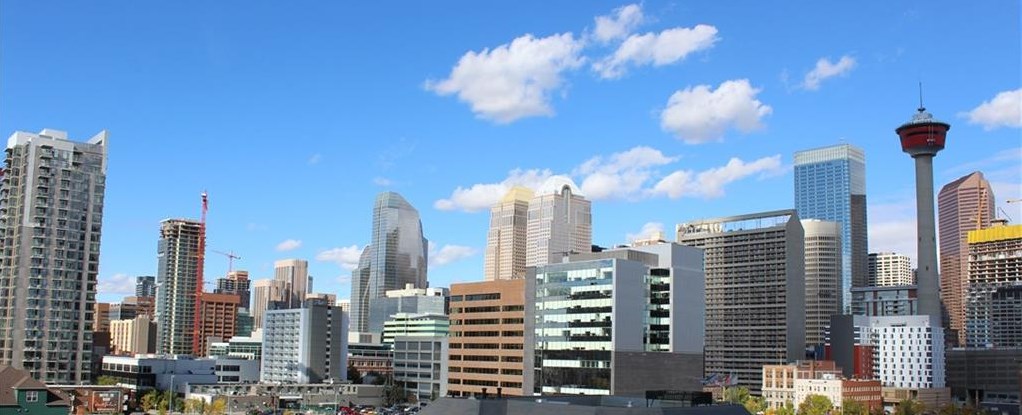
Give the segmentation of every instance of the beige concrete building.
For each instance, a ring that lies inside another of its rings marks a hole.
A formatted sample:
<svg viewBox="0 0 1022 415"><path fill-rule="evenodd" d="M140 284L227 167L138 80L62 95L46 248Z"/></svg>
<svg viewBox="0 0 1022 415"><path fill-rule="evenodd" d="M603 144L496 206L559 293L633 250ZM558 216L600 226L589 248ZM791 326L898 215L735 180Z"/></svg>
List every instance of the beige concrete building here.
<svg viewBox="0 0 1022 415"><path fill-rule="evenodd" d="M914 285L915 282L910 259L907 255L900 254L892 252L882 252L880 253L870 253L868 259L869 285L882 287Z"/></svg>
<svg viewBox="0 0 1022 415"><path fill-rule="evenodd" d="M840 224L836 222L807 219L801 221L804 230L805 246L805 289L806 337L805 344L809 347L825 344L825 333L832 315L841 314L842 296L841 282L842 270L842 258Z"/></svg>
<svg viewBox="0 0 1022 415"><path fill-rule="evenodd" d="M286 284L282 281L276 280L264 279L255 281L253 285L252 305L251 312L254 322L254 327L259 328L263 327L266 310L277 309L279 305L284 304L286 293Z"/></svg>
<svg viewBox="0 0 1022 415"><path fill-rule="evenodd" d="M945 312L949 319L948 324L959 344L964 346L966 335L964 327L965 319L965 303L968 269L968 251L967 236L969 231L988 227L995 216L995 206L992 188L981 172L973 172L946 185L939 191L937 203L938 207L939 244L940 296Z"/></svg>
<svg viewBox="0 0 1022 415"><path fill-rule="evenodd" d="M496 204L491 209L491 216L484 261L484 276L487 281L503 279L519 279L525 277L526 267L526 256L529 202L535 195L532 190L521 186L515 186Z"/></svg>
<svg viewBox="0 0 1022 415"><path fill-rule="evenodd" d="M499 387L503 395L517 396L532 395L532 356L526 353L525 343L532 337L525 323L525 299L526 281L522 279L451 284L451 320L449 344L449 372L447 392L451 396L480 396L484 387L490 395L495 395Z"/></svg>
<svg viewBox="0 0 1022 415"><path fill-rule="evenodd" d="M114 320L110 322L111 338L111 345L114 350L114 354L124 355L145 354L155 352L155 347L156 325L148 315L139 315L133 319L121 320Z"/></svg>
<svg viewBox="0 0 1022 415"><path fill-rule="evenodd" d="M582 195L580 190L570 178L563 176L552 176L539 188L529 204L528 212L526 252L526 266L538 266L550 263L552 257L558 258L574 253L586 253L592 250L591 202Z"/></svg>
<svg viewBox="0 0 1022 415"><path fill-rule="evenodd" d="M284 283L286 292L284 300L286 308L301 308L307 294L312 290L311 281L308 272L308 261L299 259L287 259L274 262L275 274L274 279Z"/></svg>

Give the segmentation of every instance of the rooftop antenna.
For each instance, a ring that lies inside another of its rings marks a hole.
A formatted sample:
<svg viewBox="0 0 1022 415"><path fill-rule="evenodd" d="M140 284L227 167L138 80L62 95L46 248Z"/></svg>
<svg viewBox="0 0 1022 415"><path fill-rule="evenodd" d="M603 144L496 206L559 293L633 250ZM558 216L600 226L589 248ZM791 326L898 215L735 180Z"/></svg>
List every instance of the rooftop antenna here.
<svg viewBox="0 0 1022 415"><path fill-rule="evenodd" d="M923 104L923 90L922 83L923 82L919 81L919 106L918 111L920 112L924 112L925 108Z"/></svg>

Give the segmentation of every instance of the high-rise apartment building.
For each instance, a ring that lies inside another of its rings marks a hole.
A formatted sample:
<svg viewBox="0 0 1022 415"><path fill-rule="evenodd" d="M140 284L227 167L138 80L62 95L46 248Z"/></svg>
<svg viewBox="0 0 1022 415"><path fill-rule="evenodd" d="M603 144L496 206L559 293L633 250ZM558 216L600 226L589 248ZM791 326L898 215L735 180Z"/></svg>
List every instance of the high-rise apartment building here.
<svg viewBox="0 0 1022 415"><path fill-rule="evenodd" d="M234 294L239 296L240 302L240 307L245 308L250 308L251 289L248 271L241 270L229 271L227 276L222 278L218 278L216 282L216 287L213 293L222 294Z"/></svg>
<svg viewBox="0 0 1022 415"><path fill-rule="evenodd" d="M301 308L304 302L306 295L311 292L312 288L311 280L308 274L308 261L299 259L287 259L274 262L275 274L274 279L283 282L285 286L285 290L284 299L286 308Z"/></svg>
<svg viewBox="0 0 1022 415"><path fill-rule="evenodd" d="M208 356L208 346L211 341L228 341L235 335L237 327L237 315L240 303L240 296L233 294L203 293L200 300L201 304L199 348L195 353L196 356Z"/></svg>
<svg viewBox="0 0 1022 415"><path fill-rule="evenodd" d="M529 203L527 225L526 252L526 266L539 266L554 262L550 258L558 258L574 254L591 252L592 245L591 202L584 197L580 190L570 178L563 176L552 176L541 185Z"/></svg>
<svg viewBox="0 0 1022 415"><path fill-rule="evenodd" d="M423 236L422 226L417 210L400 195L393 192L385 192L378 195L374 202L372 240L363 250L357 268L352 271L352 284L351 331L358 333L367 333L369 328L371 300L384 297L387 291L403 288L409 283L418 288L428 288L427 275L428 241Z"/></svg>
<svg viewBox="0 0 1022 415"><path fill-rule="evenodd" d="M255 328L263 327L263 322L265 314L268 310L273 310L285 308L287 303L286 284L282 281L274 279L255 280L253 290L251 314L253 318Z"/></svg>
<svg viewBox="0 0 1022 415"><path fill-rule="evenodd" d="M71 384L89 380L92 360L91 346L95 319L96 289L100 250L107 156L107 134L104 130L85 142L69 141L66 132L44 129L39 134L16 131L9 137L0 183L0 365L9 365L29 372L33 378L48 383Z"/></svg>
<svg viewBox="0 0 1022 415"><path fill-rule="evenodd" d="M992 188L981 172L973 172L943 186L938 194L937 200L940 271L940 296L947 318L946 324L957 336L958 344L962 345L966 343L965 316L965 301L967 286L969 249L967 241L968 232L989 227L995 216L995 202Z"/></svg>
<svg viewBox="0 0 1022 415"><path fill-rule="evenodd" d="M156 296L156 276L137 276L136 280L135 297L147 297L152 298Z"/></svg>
<svg viewBox="0 0 1022 415"><path fill-rule="evenodd" d="M307 304L304 308L272 310L266 311L262 337L263 339L260 381L264 383L319 383L329 381L342 381L347 379L347 336L348 320L346 314L334 306L318 304Z"/></svg>
<svg viewBox="0 0 1022 415"><path fill-rule="evenodd" d="M796 152L794 156L794 184L795 208L800 218L825 220L839 223L841 230L842 262L841 302L843 311L850 308L850 289L867 285L867 258L868 250L865 169L865 156L863 150L848 143L832 146Z"/></svg>
<svg viewBox="0 0 1022 415"><path fill-rule="evenodd" d="M757 393L761 385L762 367L771 364L782 364L797 360L804 356L805 330L805 266L804 233L798 214L792 209L696 221L677 225L677 243L703 248L705 257L706 291L706 328L705 369L707 374L729 374L738 376L740 384Z"/></svg>
<svg viewBox="0 0 1022 415"><path fill-rule="evenodd" d="M996 221L994 226L985 229L969 231L967 242L968 246L967 293L965 301L966 317L965 322L966 346L973 348L998 347L1022 347L1022 319L1016 319L1022 311L1014 294L1018 289L1022 289L1022 225L1006 226Z"/></svg>
<svg viewBox="0 0 1022 415"><path fill-rule="evenodd" d="M906 255L890 252L882 252L880 253L870 253L868 257L868 266L869 286L881 287L915 285L914 274L911 267L911 259Z"/></svg>
<svg viewBox="0 0 1022 415"><path fill-rule="evenodd" d="M502 388L502 395L521 396L531 395L533 354L526 352L526 344L531 344L533 324L525 324L525 297L526 281L522 279L499 279L483 282L451 284L451 293L449 375L447 390L450 396L460 397L481 396L483 387L496 394L496 388Z"/></svg>
<svg viewBox="0 0 1022 415"><path fill-rule="evenodd" d="M502 279L517 279L524 278L526 270L526 256L529 204L534 195L533 190L520 186L515 186L497 203L491 209L491 216L484 261L484 276L487 281Z"/></svg>
<svg viewBox="0 0 1022 415"><path fill-rule="evenodd" d="M840 226L837 222L822 221L814 219L805 219L800 222L804 230L805 246L805 307L806 347L822 346L825 342L826 330L830 323L831 316L842 313L841 296L842 259Z"/></svg>
<svg viewBox="0 0 1022 415"><path fill-rule="evenodd" d="M157 340L157 353L188 355L193 353L196 318L199 263L199 251L203 225L199 221L184 219L165 219L160 226L160 238L158 244L158 257L156 319L158 325Z"/></svg>

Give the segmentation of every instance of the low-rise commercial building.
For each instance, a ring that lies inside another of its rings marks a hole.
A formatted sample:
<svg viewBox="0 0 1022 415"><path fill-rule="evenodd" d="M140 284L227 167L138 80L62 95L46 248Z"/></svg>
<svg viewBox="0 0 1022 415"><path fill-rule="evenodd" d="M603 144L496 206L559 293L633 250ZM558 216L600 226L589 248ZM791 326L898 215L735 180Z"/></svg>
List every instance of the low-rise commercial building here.
<svg viewBox="0 0 1022 415"><path fill-rule="evenodd" d="M771 365L763 367L763 382L762 389L768 408L780 408L790 401L796 408L810 395L819 395L827 397L833 404L835 410L840 410L846 400L858 401L871 412L882 408L882 389L880 381L869 379L848 379L843 376L842 369L832 361L799 361L795 364L781 365Z"/></svg>
<svg viewBox="0 0 1022 415"><path fill-rule="evenodd" d="M102 370L101 375L114 377L119 385L138 393L154 389L159 390L171 390L181 394L186 393L188 384L205 384L217 382L216 368L216 359L202 358L196 358L189 356L138 355L134 356L103 356Z"/></svg>
<svg viewBox="0 0 1022 415"><path fill-rule="evenodd" d="M363 378L367 376L385 376L393 373L393 361L394 353L391 345L379 344L360 344L357 343L349 345L348 365L356 369Z"/></svg>

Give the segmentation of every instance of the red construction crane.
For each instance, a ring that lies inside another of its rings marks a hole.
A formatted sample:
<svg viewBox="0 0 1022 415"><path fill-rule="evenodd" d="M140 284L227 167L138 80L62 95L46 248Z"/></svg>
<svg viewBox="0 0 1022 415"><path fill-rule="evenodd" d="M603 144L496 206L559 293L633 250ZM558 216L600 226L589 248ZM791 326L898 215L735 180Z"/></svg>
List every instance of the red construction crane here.
<svg viewBox="0 0 1022 415"><path fill-rule="evenodd" d="M192 347L193 355L198 356L202 356L204 352L200 350L201 324L201 315L202 307L201 300L204 288L204 284L203 280L204 274L204 260L206 236L206 218L208 207L208 195L204 190L201 194L201 205L200 232L198 244L197 267L197 279L193 331L193 343Z"/></svg>
<svg viewBox="0 0 1022 415"><path fill-rule="evenodd" d="M224 252L215 250L210 250L215 253L226 256L229 260L229 264L228 273L233 272L233 261L236 259L242 259L239 255L235 255L233 251L228 252Z"/></svg>

